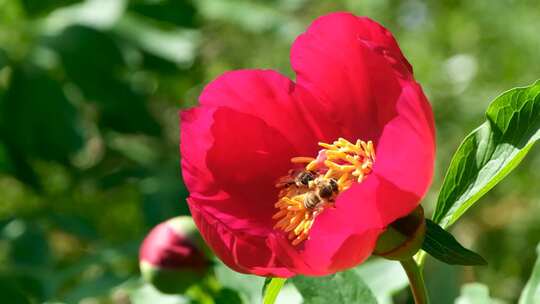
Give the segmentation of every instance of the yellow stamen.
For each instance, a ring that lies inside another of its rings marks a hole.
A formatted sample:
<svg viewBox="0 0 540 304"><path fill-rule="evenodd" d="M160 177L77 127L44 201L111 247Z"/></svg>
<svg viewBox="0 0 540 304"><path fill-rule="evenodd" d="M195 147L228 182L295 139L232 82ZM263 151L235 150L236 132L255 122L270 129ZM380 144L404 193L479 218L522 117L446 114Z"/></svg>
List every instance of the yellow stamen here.
<svg viewBox="0 0 540 304"><path fill-rule="evenodd" d="M361 182L371 173L375 159L375 151L372 141L365 142L359 139L354 144L341 137L331 144L325 143L318 143L323 149L317 158L307 157L295 157L291 159L291 163L304 166L304 171L308 171L314 176L306 183L302 184L294 182L297 176L291 176L299 170L290 170L289 175L281 178L275 186L280 188L278 202L274 205L278 210L272 218L277 221L273 228L284 231L292 245L296 246L309 238L309 232L317 216L327 208L333 206L335 197L341 192L346 190L356 183ZM331 178L337 185L337 191L329 198L322 198L318 195L321 186L331 184Z"/></svg>
<svg viewBox="0 0 540 304"><path fill-rule="evenodd" d="M309 163L315 160L315 158L309 157L295 157L291 159L291 162L296 164Z"/></svg>

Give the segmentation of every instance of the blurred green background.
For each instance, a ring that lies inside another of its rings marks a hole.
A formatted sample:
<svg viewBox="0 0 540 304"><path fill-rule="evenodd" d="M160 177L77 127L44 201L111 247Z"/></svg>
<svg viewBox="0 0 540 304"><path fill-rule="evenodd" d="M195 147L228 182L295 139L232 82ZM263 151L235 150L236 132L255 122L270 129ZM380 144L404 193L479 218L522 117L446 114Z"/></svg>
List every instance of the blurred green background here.
<svg viewBox="0 0 540 304"><path fill-rule="evenodd" d="M213 283L218 295L195 290L188 296L163 296L139 280L137 250L144 235L158 222L188 212L184 200L187 194L180 177L177 110L196 104L197 96L205 84L226 70L245 68L272 68L293 77L289 63L289 46L315 17L340 9L373 18L392 30L432 103L436 118L438 150L437 170L433 188L424 203L429 214L450 157L465 134L480 124L489 101L506 89L529 84L540 77L540 2L536 0L427 1L353 0L329 1L288 0L86 0L0 0L0 303L46 302L77 303L230 303L256 301L260 279L248 281L219 265ZM540 239L540 151L535 149L516 172L494 190L451 230L464 245L475 249L489 261L488 267L449 267L429 259L426 276L434 303L454 303L464 283L478 281L488 286L492 296L513 304L528 277L535 259L535 247ZM388 271L373 271L379 283L388 284L394 276ZM394 303L411 303L406 289L394 294ZM299 296L289 289L291 303Z"/></svg>

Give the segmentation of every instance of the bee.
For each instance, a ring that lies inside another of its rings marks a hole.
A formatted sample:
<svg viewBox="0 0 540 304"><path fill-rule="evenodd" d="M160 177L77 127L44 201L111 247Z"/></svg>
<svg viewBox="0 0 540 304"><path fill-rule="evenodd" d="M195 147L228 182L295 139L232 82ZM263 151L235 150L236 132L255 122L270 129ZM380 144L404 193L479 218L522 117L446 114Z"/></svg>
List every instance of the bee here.
<svg viewBox="0 0 540 304"><path fill-rule="evenodd" d="M335 179L324 179L316 179L311 185L313 190L307 192L304 197L303 202L304 207L307 209L313 210L321 207L323 203L327 202L332 200L339 190L337 182Z"/></svg>
<svg viewBox="0 0 540 304"><path fill-rule="evenodd" d="M339 189L337 181L335 179L331 178L332 179L318 179L316 182L316 186L318 191L318 195L323 199L328 200L332 199L334 195L338 193Z"/></svg>
<svg viewBox="0 0 540 304"><path fill-rule="evenodd" d="M312 210L319 206L323 201L323 199L319 196L318 192L310 191L305 194L303 201L303 204L306 209L308 209Z"/></svg>
<svg viewBox="0 0 540 304"><path fill-rule="evenodd" d="M295 185L300 188L309 187L311 181L315 180L316 176L314 172L305 170L299 171L290 170L289 175L281 178L278 182L276 186L280 188Z"/></svg>
<svg viewBox="0 0 540 304"><path fill-rule="evenodd" d="M313 172L309 171L301 171L301 172L297 174L294 180L294 183L299 187L305 186L309 186L309 183L314 180L315 180L315 175Z"/></svg>

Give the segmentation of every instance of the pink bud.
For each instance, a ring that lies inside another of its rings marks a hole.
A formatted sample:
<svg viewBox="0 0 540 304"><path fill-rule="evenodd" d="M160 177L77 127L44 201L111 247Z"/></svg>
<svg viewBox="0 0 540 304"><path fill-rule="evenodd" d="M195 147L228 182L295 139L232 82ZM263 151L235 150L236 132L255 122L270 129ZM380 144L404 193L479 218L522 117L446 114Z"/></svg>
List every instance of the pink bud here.
<svg viewBox="0 0 540 304"><path fill-rule="evenodd" d="M161 291L167 293L181 293L198 280L202 278L208 269L209 263L202 249L203 244L191 217L185 216L181 216L162 223L153 228L143 241L140 250L140 267L143 277Z"/></svg>

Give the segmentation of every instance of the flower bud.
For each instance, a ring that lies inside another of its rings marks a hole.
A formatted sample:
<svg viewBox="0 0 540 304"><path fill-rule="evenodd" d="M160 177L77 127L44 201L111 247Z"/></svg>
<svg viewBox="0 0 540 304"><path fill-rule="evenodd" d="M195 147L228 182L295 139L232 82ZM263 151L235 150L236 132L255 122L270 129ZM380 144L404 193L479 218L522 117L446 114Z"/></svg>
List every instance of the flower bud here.
<svg viewBox="0 0 540 304"><path fill-rule="evenodd" d="M187 216L182 216L168 220L154 227L146 237L141 245L139 259L141 272L144 279L152 284L160 291L166 293L182 293L188 288L202 278L208 270L209 262L203 251L203 242L191 217Z"/></svg>
<svg viewBox="0 0 540 304"><path fill-rule="evenodd" d="M421 247L425 236L426 228L423 209L420 205L412 213L405 217L399 219L390 224L385 232L379 236L374 253L375 254L391 260L405 260L415 255Z"/></svg>

